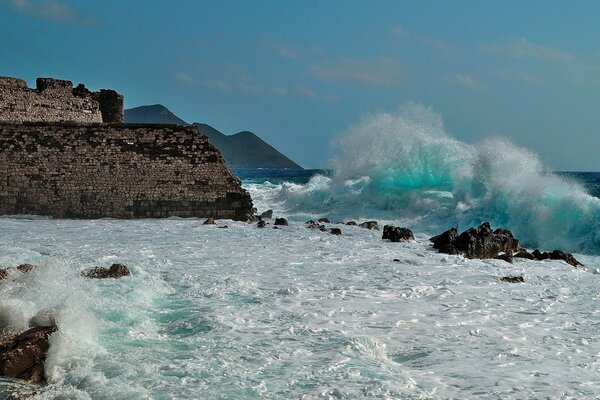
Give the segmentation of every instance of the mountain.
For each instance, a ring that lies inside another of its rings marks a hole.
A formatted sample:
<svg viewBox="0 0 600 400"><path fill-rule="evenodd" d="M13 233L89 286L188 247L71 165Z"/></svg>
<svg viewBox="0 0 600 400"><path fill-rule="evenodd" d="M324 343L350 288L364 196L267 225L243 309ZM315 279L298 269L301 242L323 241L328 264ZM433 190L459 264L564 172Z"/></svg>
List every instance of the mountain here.
<svg viewBox="0 0 600 400"><path fill-rule="evenodd" d="M239 132L233 135L226 135L209 125L200 123L194 123L202 132L208 136L209 142L219 149L229 167L236 168L279 168L302 169L301 167L250 131ZM167 108L161 105L153 105L149 106L142 106L125 110L124 118L126 123L153 123L190 125L174 114Z"/></svg>
<svg viewBox="0 0 600 400"><path fill-rule="evenodd" d="M157 105L141 106L130 109L126 109L124 113L124 119L126 123L153 123L168 124L189 125L187 123L172 113L169 109L162 105L156 104Z"/></svg>

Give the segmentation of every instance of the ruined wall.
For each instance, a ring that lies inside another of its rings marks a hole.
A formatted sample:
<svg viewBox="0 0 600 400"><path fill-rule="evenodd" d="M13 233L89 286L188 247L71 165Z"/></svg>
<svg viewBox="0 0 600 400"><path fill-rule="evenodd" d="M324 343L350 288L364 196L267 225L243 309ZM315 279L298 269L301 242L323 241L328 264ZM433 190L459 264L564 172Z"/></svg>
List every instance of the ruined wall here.
<svg viewBox="0 0 600 400"><path fill-rule="evenodd" d="M124 218L177 216L186 217L212 217L245 220L252 213L252 202L246 191L242 189L240 181L228 170L220 154L196 128L175 125L89 124L61 123L0 123L0 214L27 214L48 215L61 218L92 218L105 217Z"/></svg>
<svg viewBox="0 0 600 400"><path fill-rule="evenodd" d="M89 123L112 122L123 122L123 96L111 90L104 90L93 93L80 84L74 89L71 81L59 80L48 78L38 78L36 82L36 89L28 88L26 82L16 78L0 77L0 122L67 122Z"/></svg>

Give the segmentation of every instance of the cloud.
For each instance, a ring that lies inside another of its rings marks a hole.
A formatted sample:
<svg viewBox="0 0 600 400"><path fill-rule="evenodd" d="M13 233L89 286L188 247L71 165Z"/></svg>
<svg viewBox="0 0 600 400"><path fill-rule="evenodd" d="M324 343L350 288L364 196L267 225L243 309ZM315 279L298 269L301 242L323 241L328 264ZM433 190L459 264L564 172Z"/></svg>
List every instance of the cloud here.
<svg viewBox="0 0 600 400"><path fill-rule="evenodd" d="M575 64L579 61L576 57L569 53L559 49L533 43L525 38L520 39L504 44L493 43L482 47L482 50L495 56L517 59L531 59L540 61L561 63L566 64Z"/></svg>
<svg viewBox="0 0 600 400"><path fill-rule="evenodd" d="M401 38L416 41L429 47L431 47L442 52L447 54L445 55L454 55L458 52L456 48L444 41L440 39L430 37L425 35L417 34L412 33L398 26L394 26L389 29L391 33L394 37Z"/></svg>
<svg viewBox="0 0 600 400"><path fill-rule="evenodd" d="M23 14L42 19L62 23L73 23L87 25L92 25L96 23L94 19L79 13L69 5L63 2L55 0L11 0L10 3L13 9L18 12Z"/></svg>
<svg viewBox="0 0 600 400"><path fill-rule="evenodd" d="M177 72L172 74L172 79L176 82L184 86L191 87L202 87L213 90L226 93L241 93L247 95L259 97L288 97L301 98L316 101L336 101L339 99L334 95L320 95L314 92L312 89L301 86L294 86L288 87L280 85L268 85L259 83L247 74L239 71L228 70L224 68L222 73L218 76L202 79L197 79L187 73ZM206 70L201 72L204 75L211 74Z"/></svg>
<svg viewBox="0 0 600 400"><path fill-rule="evenodd" d="M350 81L362 84L369 85L383 86L400 84L404 79L404 68L403 64L396 60L384 57L372 61L368 61L356 59L347 59L343 58L310 65L309 72L317 78L324 80L333 80Z"/></svg>
<svg viewBox="0 0 600 400"><path fill-rule="evenodd" d="M469 75L457 74L448 79L448 82L458 85L466 87L473 90L481 90L485 88L484 84L475 78Z"/></svg>
<svg viewBox="0 0 600 400"><path fill-rule="evenodd" d="M543 85L544 82L539 78L535 76L531 75L527 73L516 71L499 70L493 72L493 75L506 80L515 81L525 83L534 86L538 86Z"/></svg>

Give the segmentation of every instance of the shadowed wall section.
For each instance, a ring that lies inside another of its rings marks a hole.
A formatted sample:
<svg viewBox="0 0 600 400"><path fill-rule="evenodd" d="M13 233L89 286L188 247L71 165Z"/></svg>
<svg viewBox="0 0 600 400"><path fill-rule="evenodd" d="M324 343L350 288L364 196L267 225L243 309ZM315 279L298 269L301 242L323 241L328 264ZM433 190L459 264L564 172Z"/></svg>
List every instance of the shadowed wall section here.
<svg viewBox="0 0 600 400"><path fill-rule="evenodd" d="M95 218L104 217L125 218L166 217L171 216L228 218L245 221L252 214L252 202L250 196L241 186L241 182L227 168L219 152L196 127L173 125L152 125L46 122L0 122L0 214L28 214L47 215L62 218Z"/></svg>

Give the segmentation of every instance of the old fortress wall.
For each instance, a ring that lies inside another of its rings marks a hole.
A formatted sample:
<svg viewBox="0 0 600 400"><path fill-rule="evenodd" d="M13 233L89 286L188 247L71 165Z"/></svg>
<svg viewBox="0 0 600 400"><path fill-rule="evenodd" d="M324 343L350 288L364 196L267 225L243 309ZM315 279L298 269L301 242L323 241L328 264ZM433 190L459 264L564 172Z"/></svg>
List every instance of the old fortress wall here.
<svg viewBox="0 0 600 400"><path fill-rule="evenodd" d="M12 78L0 78L0 214L27 214L48 215L61 218L98 218L103 217L126 218L179 216L247 219L252 212L252 201L239 180L227 168L219 152L197 128L177 125L123 124L123 97L116 92L108 90L92 93L80 85L74 89L69 81L38 80L36 90L28 89L24 81Z"/></svg>

